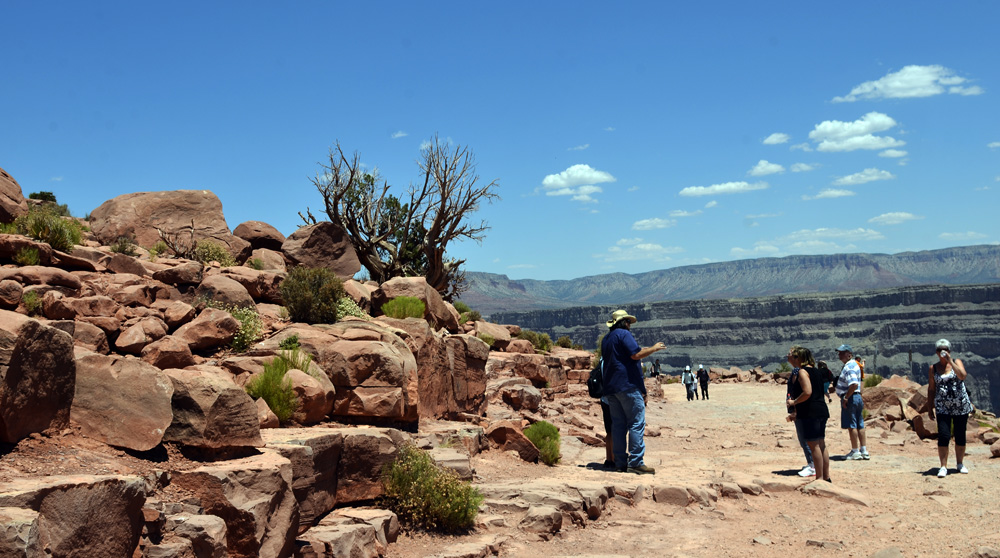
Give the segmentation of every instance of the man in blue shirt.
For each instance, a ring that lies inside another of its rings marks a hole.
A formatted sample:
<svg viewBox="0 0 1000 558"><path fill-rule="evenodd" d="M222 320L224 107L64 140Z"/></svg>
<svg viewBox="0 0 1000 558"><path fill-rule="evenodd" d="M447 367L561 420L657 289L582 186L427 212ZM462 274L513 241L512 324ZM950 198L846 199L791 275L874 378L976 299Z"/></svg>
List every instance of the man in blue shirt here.
<svg viewBox="0 0 1000 558"><path fill-rule="evenodd" d="M846 344L841 344L837 349L839 359L844 365L836 385L836 393L840 397L842 410L841 421L842 428L848 430L852 449L844 458L848 460L869 460L870 456L866 447L866 435L863 414L864 405L861 394L861 369L854 359L852 347Z"/></svg>
<svg viewBox="0 0 1000 558"><path fill-rule="evenodd" d="M644 439L646 393L641 366L642 359L666 347L661 341L652 347L640 348L630 330L630 325L636 322L636 318L623 310L616 310L606 324L610 331L604 336L601 346L604 387L602 400L609 406L612 422L612 443L616 470L640 474L655 474L655 469L644 464L643 458L645 452Z"/></svg>

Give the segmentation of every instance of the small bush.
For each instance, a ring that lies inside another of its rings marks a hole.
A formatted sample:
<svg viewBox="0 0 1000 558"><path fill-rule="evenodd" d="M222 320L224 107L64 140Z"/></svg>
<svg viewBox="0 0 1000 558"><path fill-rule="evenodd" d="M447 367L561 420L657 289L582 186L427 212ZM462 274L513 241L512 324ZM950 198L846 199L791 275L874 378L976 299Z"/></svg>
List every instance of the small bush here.
<svg viewBox="0 0 1000 558"><path fill-rule="evenodd" d="M291 359L282 354L276 357L264 365L264 371L250 380L245 387L248 394L255 399L263 398L271 410L278 418L280 422L285 423L290 419L299 406L299 402L292 386L291 380L285 377L286 371L297 367L291 366ZM297 354L297 350L292 352Z"/></svg>
<svg viewBox="0 0 1000 558"><path fill-rule="evenodd" d="M348 296L343 296L337 303L338 317L342 318L346 316L351 316L370 320L371 316L366 312L352 299Z"/></svg>
<svg viewBox="0 0 1000 558"><path fill-rule="evenodd" d="M40 313L42 308L42 302L41 298L36 291L28 291L23 293L22 298L22 303L29 315L36 315Z"/></svg>
<svg viewBox="0 0 1000 558"><path fill-rule="evenodd" d="M40 256L38 250L32 247L22 247L13 257L14 262L21 266L32 266L39 265L40 261Z"/></svg>
<svg viewBox="0 0 1000 558"><path fill-rule="evenodd" d="M202 263L207 264L213 261L218 262L223 267L230 267L236 265L234 258L224 246L211 240L206 240L198 241L193 251L193 259Z"/></svg>
<svg viewBox="0 0 1000 558"><path fill-rule="evenodd" d="M335 323L338 318L338 301L345 296L342 281L329 269L298 266L292 269L279 287L289 315L291 321L313 324L318 323Z"/></svg>
<svg viewBox="0 0 1000 558"><path fill-rule="evenodd" d="M523 431L524 434L539 450L541 460L547 465L552 466L556 464L561 458L560 449L560 435L558 429L551 423L544 421L540 421L533 424Z"/></svg>
<svg viewBox="0 0 1000 558"><path fill-rule="evenodd" d="M572 348L573 344L571 338L568 336L561 336L556 340L555 345L564 348Z"/></svg>
<svg viewBox="0 0 1000 558"><path fill-rule="evenodd" d="M383 468L381 479L384 489L383 503L398 516L400 520L414 527L449 532L465 531L473 527L478 508L484 498L480 491L467 482L461 480L452 472L441 469L433 461L428 453L411 445L403 445L396 459Z"/></svg>
<svg viewBox="0 0 1000 558"><path fill-rule="evenodd" d="M110 246L110 250L115 253L118 253L133 257L137 255L135 242L130 238L126 236L121 236Z"/></svg>
<svg viewBox="0 0 1000 558"><path fill-rule="evenodd" d="M236 306L205 299L204 302L206 306L226 311L241 324L231 344L231 348L237 352L244 352L255 342L261 338L264 328L264 324L256 308L250 306L244 307Z"/></svg>
<svg viewBox="0 0 1000 558"><path fill-rule="evenodd" d="M664 384L671 384L680 383L680 378L674 377L669 377L665 380Z"/></svg>
<svg viewBox="0 0 1000 558"><path fill-rule="evenodd" d="M252 258L247 261L247 266L255 270L264 270L264 261L260 258Z"/></svg>
<svg viewBox="0 0 1000 558"><path fill-rule="evenodd" d="M483 341L488 345L492 347L496 341L494 337L486 333L480 333L476 336Z"/></svg>
<svg viewBox="0 0 1000 558"><path fill-rule="evenodd" d="M393 318L423 318L426 309L425 304L422 300L414 297L403 296L397 297L383 304L381 308L382 312L387 316Z"/></svg>
<svg viewBox="0 0 1000 558"><path fill-rule="evenodd" d="M16 223L11 222L9 223L0 223L0 233L5 234L22 234L18 229Z"/></svg>
<svg viewBox="0 0 1000 558"><path fill-rule="evenodd" d="M477 311L467 311L460 314L460 323L464 323L477 321L481 321L482 318L480 313Z"/></svg>
<svg viewBox="0 0 1000 558"><path fill-rule="evenodd" d="M65 252L71 251L73 247L81 243L82 239L82 229L78 222L72 219L66 219L47 209L43 208L39 209L33 208L26 214L19 217L13 222L18 233L48 243L53 249Z"/></svg>
<svg viewBox="0 0 1000 558"><path fill-rule="evenodd" d="M775 371L775 373L780 373L789 372L793 371L791 366L788 362L782 362Z"/></svg>
<svg viewBox="0 0 1000 558"><path fill-rule="evenodd" d="M162 254L163 254L169 250L169 248L166 243L162 240L158 241L151 247L148 250L150 261L155 261Z"/></svg>
<svg viewBox="0 0 1000 558"><path fill-rule="evenodd" d="M548 352L552 346L552 342L548 334L535 332L531 330L522 330L517 338L529 340L532 344L537 352Z"/></svg>
<svg viewBox="0 0 1000 558"><path fill-rule="evenodd" d="M279 348L283 350L292 350L300 348L299 338L298 334L293 334L279 341Z"/></svg>
<svg viewBox="0 0 1000 558"><path fill-rule="evenodd" d="M884 378L877 374L868 374L862 382L864 388L869 388L874 387L878 385L882 382Z"/></svg>
<svg viewBox="0 0 1000 558"><path fill-rule="evenodd" d="M458 313L463 314L471 311L471 308L465 303L461 301L458 301L453 304L453 306Z"/></svg>

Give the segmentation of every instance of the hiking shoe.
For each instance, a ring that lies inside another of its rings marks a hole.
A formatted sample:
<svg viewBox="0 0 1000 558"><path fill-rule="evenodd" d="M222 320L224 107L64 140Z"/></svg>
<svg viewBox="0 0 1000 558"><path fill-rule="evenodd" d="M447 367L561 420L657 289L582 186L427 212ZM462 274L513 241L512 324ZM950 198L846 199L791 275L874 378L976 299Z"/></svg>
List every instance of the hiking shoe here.
<svg viewBox="0 0 1000 558"><path fill-rule="evenodd" d="M655 474L655 468L644 465L640 465L635 467L629 467L626 472L637 474Z"/></svg>
<svg viewBox="0 0 1000 558"><path fill-rule="evenodd" d="M803 477L815 476L815 471L814 467L809 466L805 466L802 470L798 472L798 476Z"/></svg>
<svg viewBox="0 0 1000 558"><path fill-rule="evenodd" d="M856 450L852 450L845 456L845 460L863 460L864 458L860 452Z"/></svg>
<svg viewBox="0 0 1000 558"><path fill-rule="evenodd" d="M958 467L958 472L963 474L967 474L969 473L969 469L963 464L959 464Z"/></svg>
<svg viewBox="0 0 1000 558"><path fill-rule="evenodd" d="M863 460L870 460L870 456L868 452L866 451L864 451L860 453L860 454Z"/></svg>
<svg viewBox="0 0 1000 558"><path fill-rule="evenodd" d="M942 478L946 477L948 473L947 467L940 467L937 474L937 477Z"/></svg>
<svg viewBox="0 0 1000 558"><path fill-rule="evenodd" d="M615 464L613 460L607 460L603 463L602 467L605 469L615 469Z"/></svg>

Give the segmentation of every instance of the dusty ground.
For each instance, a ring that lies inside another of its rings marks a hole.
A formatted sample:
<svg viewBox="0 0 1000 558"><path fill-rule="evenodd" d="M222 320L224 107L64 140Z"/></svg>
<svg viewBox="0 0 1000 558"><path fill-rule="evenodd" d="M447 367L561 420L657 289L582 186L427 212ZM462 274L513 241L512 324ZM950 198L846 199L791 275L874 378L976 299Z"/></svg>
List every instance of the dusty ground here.
<svg viewBox="0 0 1000 558"><path fill-rule="evenodd" d="M869 428L870 461L842 461L841 456L851 448L846 432L835 427L840 421L831 421L827 438L834 460L831 465L833 481L857 492L871 504L867 507L794 491L718 501L714 510L658 504L647 497L635 506L613 500L602 517L583 528L569 526L549 541L511 527L494 527L463 538L404 535L389 551L393 558L416 558L438 553L457 542L484 536L508 538L500 555L531 558L571 556L743 557L766 558L808 554L868 557L888 547L897 547L905 557L968 557L982 546L1000 547L1000 460L990 458L989 446L970 440L966 462L972 473L938 479L936 445L930 441L917 441L914 433L893 434ZM794 438L794 426L784 421L784 386L751 384L712 384L708 401L687 402L680 385L665 385L665 398L650 402L647 418L650 429L661 431L658 437L647 437L647 464L657 467L657 474L641 476L604 472L590 468L604 460L603 450L573 444L564 448L564 462L556 467L524 463L506 454L490 451L473 460L480 482L545 477L564 479L609 479L618 484L709 484L728 471L760 478L795 479L805 460ZM840 419L835 398L831 416ZM825 542L826 546L807 545L807 540Z"/></svg>

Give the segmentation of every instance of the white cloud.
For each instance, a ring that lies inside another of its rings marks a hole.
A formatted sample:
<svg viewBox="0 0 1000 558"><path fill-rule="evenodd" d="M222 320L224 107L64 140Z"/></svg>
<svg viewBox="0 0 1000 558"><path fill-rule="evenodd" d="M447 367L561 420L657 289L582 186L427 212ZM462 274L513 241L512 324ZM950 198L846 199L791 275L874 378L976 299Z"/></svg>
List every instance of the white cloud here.
<svg viewBox="0 0 1000 558"><path fill-rule="evenodd" d="M422 151L426 150L430 148L432 144L429 140L425 140L420 143L419 148Z"/></svg>
<svg viewBox="0 0 1000 558"><path fill-rule="evenodd" d="M1000 148L1000 141L996 141L988 144L987 145L988 148L993 149Z"/></svg>
<svg viewBox="0 0 1000 558"><path fill-rule="evenodd" d="M631 192L638 191L640 188L637 186L632 186L626 189L627 192Z"/></svg>
<svg viewBox="0 0 1000 558"><path fill-rule="evenodd" d="M860 172L842 177L832 182L833 185L841 186L848 185L858 185L874 181L894 179L896 176L887 171L875 168L869 168Z"/></svg>
<svg viewBox="0 0 1000 558"><path fill-rule="evenodd" d="M853 191L841 189L825 189L815 196L809 196L803 195L802 200L831 199L842 197L854 196L855 194Z"/></svg>
<svg viewBox="0 0 1000 558"><path fill-rule="evenodd" d="M696 216L701 214L704 212L701 210L692 211L678 210L672 210L669 215L670 217L679 218Z"/></svg>
<svg viewBox="0 0 1000 558"><path fill-rule="evenodd" d="M809 134L809 138L818 143L817 150L823 152L833 152L852 151L860 149L872 150L885 149L903 146L906 142L887 136L876 136L875 134L895 127L898 123L887 115L873 111L852 122L847 122L836 120L828 120L816 125Z"/></svg>
<svg viewBox="0 0 1000 558"><path fill-rule="evenodd" d="M705 208L713 208L717 206L718 202L713 200L707 203L706 202ZM997 180L1000 181L1000 177L998 177Z"/></svg>
<svg viewBox="0 0 1000 558"><path fill-rule="evenodd" d="M752 219L771 218L780 217L783 213L765 213L761 214L751 214L746 216L746 219Z"/></svg>
<svg viewBox="0 0 1000 558"><path fill-rule="evenodd" d="M636 237L638 238L623 238L616 241L616 246L633 246L642 243L644 239Z"/></svg>
<svg viewBox="0 0 1000 558"><path fill-rule="evenodd" d="M882 234L874 230L862 228L852 229L821 228L799 230L773 240L758 241L752 249L745 249L737 247L730 250L732 255L752 257L771 256L793 254L832 253L859 250L856 243L880 240L884 238Z"/></svg>
<svg viewBox="0 0 1000 558"><path fill-rule="evenodd" d="M879 153L879 157L894 158L899 158L907 156L908 152L904 150L892 149L888 149Z"/></svg>
<svg viewBox="0 0 1000 558"><path fill-rule="evenodd" d="M585 164L578 164L570 167L560 173L547 175L542 182L542 187L547 196L571 196L571 200L589 203L597 203L592 195L604 191L595 184L617 181L610 173L597 170Z"/></svg>
<svg viewBox="0 0 1000 558"><path fill-rule="evenodd" d="M584 144L573 147L566 149L569 151L580 151L588 149L590 145L589 144Z"/></svg>
<svg viewBox="0 0 1000 558"><path fill-rule="evenodd" d="M650 218L637 221L632 225L632 230L649 230L666 228L677 225L676 220L656 218Z"/></svg>
<svg viewBox="0 0 1000 558"><path fill-rule="evenodd" d="M979 239L987 238L987 235L977 232L969 231L962 233L940 233L939 238L950 241L981 240Z"/></svg>
<svg viewBox="0 0 1000 558"><path fill-rule="evenodd" d="M722 194L742 193L751 191L767 189L770 186L765 182L760 182L752 184L742 181L737 182L729 182L706 187L702 186L693 186L682 189L678 194L682 196L700 196Z"/></svg>
<svg viewBox="0 0 1000 558"><path fill-rule="evenodd" d="M816 164L796 163L790 166L790 170L793 172L807 172L816 169L820 165Z"/></svg>
<svg viewBox="0 0 1000 558"><path fill-rule="evenodd" d="M632 238L618 240L615 246L609 247L606 253L593 255L607 263L612 262L646 260L656 263L662 263L670 261L669 254L684 252L681 247L665 247L659 244L646 242L640 238Z"/></svg>
<svg viewBox="0 0 1000 558"><path fill-rule="evenodd" d="M391 136L392 139L397 139L408 136L408 133L404 131L400 130L393 133Z"/></svg>
<svg viewBox="0 0 1000 558"><path fill-rule="evenodd" d="M790 135L783 133L773 133L764 139L762 143L766 145L773 145L787 143L790 139Z"/></svg>
<svg viewBox="0 0 1000 558"><path fill-rule="evenodd" d="M918 65L909 65L896 72L890 73L877 80L865 82L853 88L847 96L833 98L833 102L852 102L863 99L904 98L916 98L933 96L945 93L964 95L981 95L984 91L980 86L962 86L969 80L954 75L954 71L939 65L922 66Z"/></svg>
<svg viewBox="0 0 1000 558"><path fill-rule="evenodd" d="M923 216L919 216L906 212L888 212L872 218L867 221L870 223L885 225L895 225L914 220L920 220L924 218Z"/></svg>
<svg viewBox="0 0 1000 558"><path fill-rule="evenodd" d="M63 181L64 177L62 176L58 176L50 178L50 181L56 182L60 182Z"/></svg>
<svg viewBox="0 0 1000 558"><path fill-rule="evenodd" d="M611 132L615 131L615 128L610 126L609 126L605 128L604 131Z"/></svg>
<svg viewBox="0 0 1000 558"><path fill-rule="evenodd" d="M800 150L805 152L809 152L813 151L812 147L806 142L802 143L796 144L789 147L790 150Z"/></svg>
<svg viewBox="0 0 1000 558"><path fill-rule="evenodd" d="M761 159L748 173L750 176L763 176L778 173L783 173L785 169L782 165L768 162L768 161Z"/></svg>
<svg viewBox="0 0 1000 558"><path fill-rule="evenodd" d="M746 257L750 258L765 257L777 255L780 251L778 247L766 242L759 242L751 249L745 249L737 247L731 248L730 254L737 257Z"/></svg>

